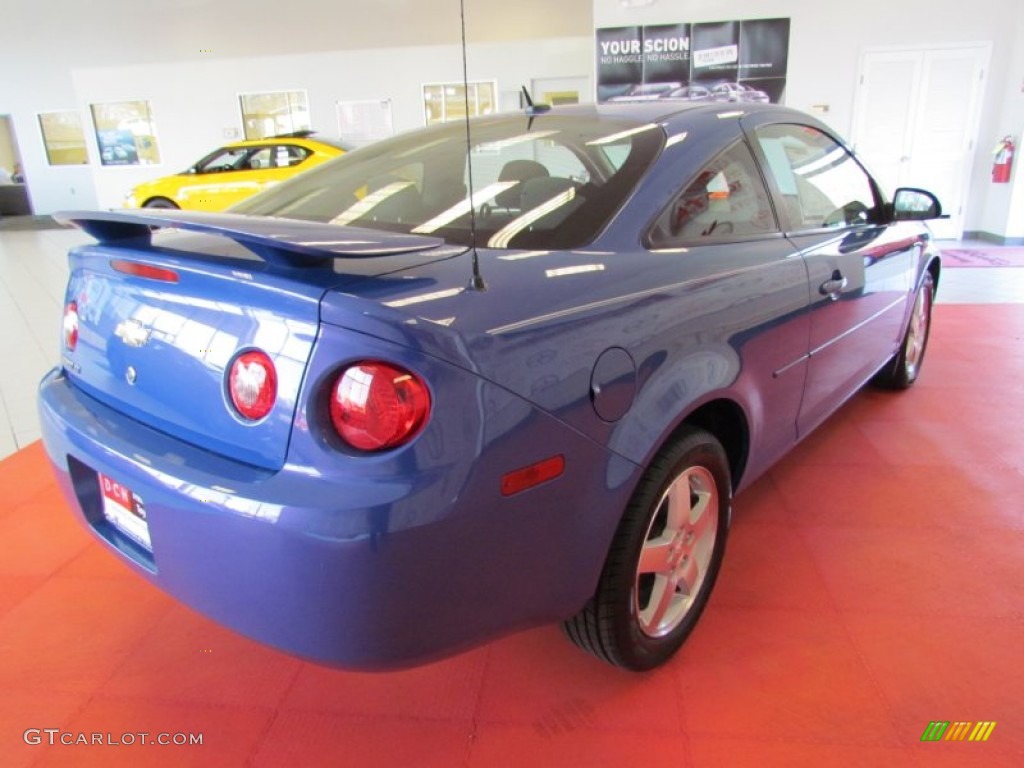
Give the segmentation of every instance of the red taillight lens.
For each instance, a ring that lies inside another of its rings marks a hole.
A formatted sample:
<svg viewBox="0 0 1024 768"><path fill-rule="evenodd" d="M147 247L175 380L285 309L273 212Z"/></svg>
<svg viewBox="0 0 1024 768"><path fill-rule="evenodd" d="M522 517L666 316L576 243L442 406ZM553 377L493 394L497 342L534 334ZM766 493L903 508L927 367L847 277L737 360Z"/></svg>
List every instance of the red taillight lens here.
<svg viewBox="0 0 1024 768"><path fill-rule="evenodd" d="M411 440L424 426L429 415L431 404L430 395L426 386L417 376L402 368L381 362L363 362L347 367L337 379L331 393L330 414L333 425L339 436L349 445L362 451L379 451L399 446Z"/></svg>
<svg viewBox="0 0 1024 768"><path fill-rule="evenodd" d="M268 355L262 351L254 350L243 353L236 358L229 369L228 388L231 401L240 415L249 420L255 421L263 418L270 412L276 400L277 386L276 368Z"/></svg>
<svg viewBox="0 0 1024 768"><path fill-rule="evenodd" d="M65 348L69 351L74 351L77 344L78 338L79 321L76 301L71 301L66 306L63 321L63 332Z"/></svg>
<svg viewBox="0 0 1024 768"><path fill-rule="evenodd" d="M118 259L115 259L110 262L113 269L122 273L144 278L166 282L176 283L180 280L178 274L172 270L141 263Z"/></svg>

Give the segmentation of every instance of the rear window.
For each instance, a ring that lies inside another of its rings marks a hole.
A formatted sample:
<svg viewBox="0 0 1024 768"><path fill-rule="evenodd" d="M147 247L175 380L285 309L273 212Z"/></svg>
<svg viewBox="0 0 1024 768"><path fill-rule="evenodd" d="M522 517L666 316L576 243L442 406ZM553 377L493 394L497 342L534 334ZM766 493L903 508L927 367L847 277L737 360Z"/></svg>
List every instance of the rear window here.
<svg viewBox="0 0 1024 768"><path fill-rule="evenodd" d="M466 124L452 123L406 134L354 151L244 202L232 209L238 213L277 216L441 237L452 244L472 245L474 222L477 245L495 248L564 249L583 246L597 235L626 198L663 146L664 134L658 125L595 116L547 114L533 119L520 115L471 122L471 151L467 152Z"/></svg>

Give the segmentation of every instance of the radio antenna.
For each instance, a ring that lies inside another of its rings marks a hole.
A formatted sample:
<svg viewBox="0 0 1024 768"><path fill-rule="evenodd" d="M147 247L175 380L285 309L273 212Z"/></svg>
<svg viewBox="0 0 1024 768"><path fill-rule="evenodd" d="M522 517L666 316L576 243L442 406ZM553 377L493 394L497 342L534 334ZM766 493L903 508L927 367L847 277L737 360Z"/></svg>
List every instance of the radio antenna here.
<svg viewBox="0 0 1024 768"><path fill-rule="evenodd" d="M480 272L478 252L473 178L472 145L470 121L467 49L465 11L465 0L460 0L461 35L465 113L465 122L467 157L467 179L469 199L470 231L470 236L472 255L472 274L469 286L472 290L485 291L487 287Z"/></svg>

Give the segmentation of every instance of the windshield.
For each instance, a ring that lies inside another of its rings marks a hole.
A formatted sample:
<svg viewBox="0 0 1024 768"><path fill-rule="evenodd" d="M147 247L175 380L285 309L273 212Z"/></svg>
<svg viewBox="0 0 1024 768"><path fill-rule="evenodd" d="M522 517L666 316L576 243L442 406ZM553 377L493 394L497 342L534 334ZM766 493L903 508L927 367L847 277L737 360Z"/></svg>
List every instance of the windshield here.
<svg viewBox="0 0 1024 768"><path fill-rule="evenodd" d="M476 244L493 248L570 249L590 243L625 200L661 148L665 137L659 126L620 119L602 118L593 109L569 114L513 115L471 122L472 150L467 158L466 123L459 121L408 133L359 149L246 201L231 210L240 213L286 217L441 237L451 244L472 245L471 211L475 214ZM470 192L469 162L472 169L472 196Z"/></svg>

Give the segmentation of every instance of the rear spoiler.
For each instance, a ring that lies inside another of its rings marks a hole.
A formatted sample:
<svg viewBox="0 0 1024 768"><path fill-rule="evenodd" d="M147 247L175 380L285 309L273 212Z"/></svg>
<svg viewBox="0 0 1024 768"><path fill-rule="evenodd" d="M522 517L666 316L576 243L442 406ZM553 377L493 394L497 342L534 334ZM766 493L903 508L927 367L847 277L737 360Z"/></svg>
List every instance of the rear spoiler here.
<svg viewBox="0 0 1024 768"><path fill-rule="evenodd" d="M445 243L439 238L398 233L285 218L159 209L117 211L70 211L53 214L55 220L81 229L104 244L116 244L124 240L135 246L141 238L148 244L154 231L162 229L172 229L226 237L245 247L270 264L291 267L322 265L334 258L365 258L393 255L435 249Z"/></svg>

